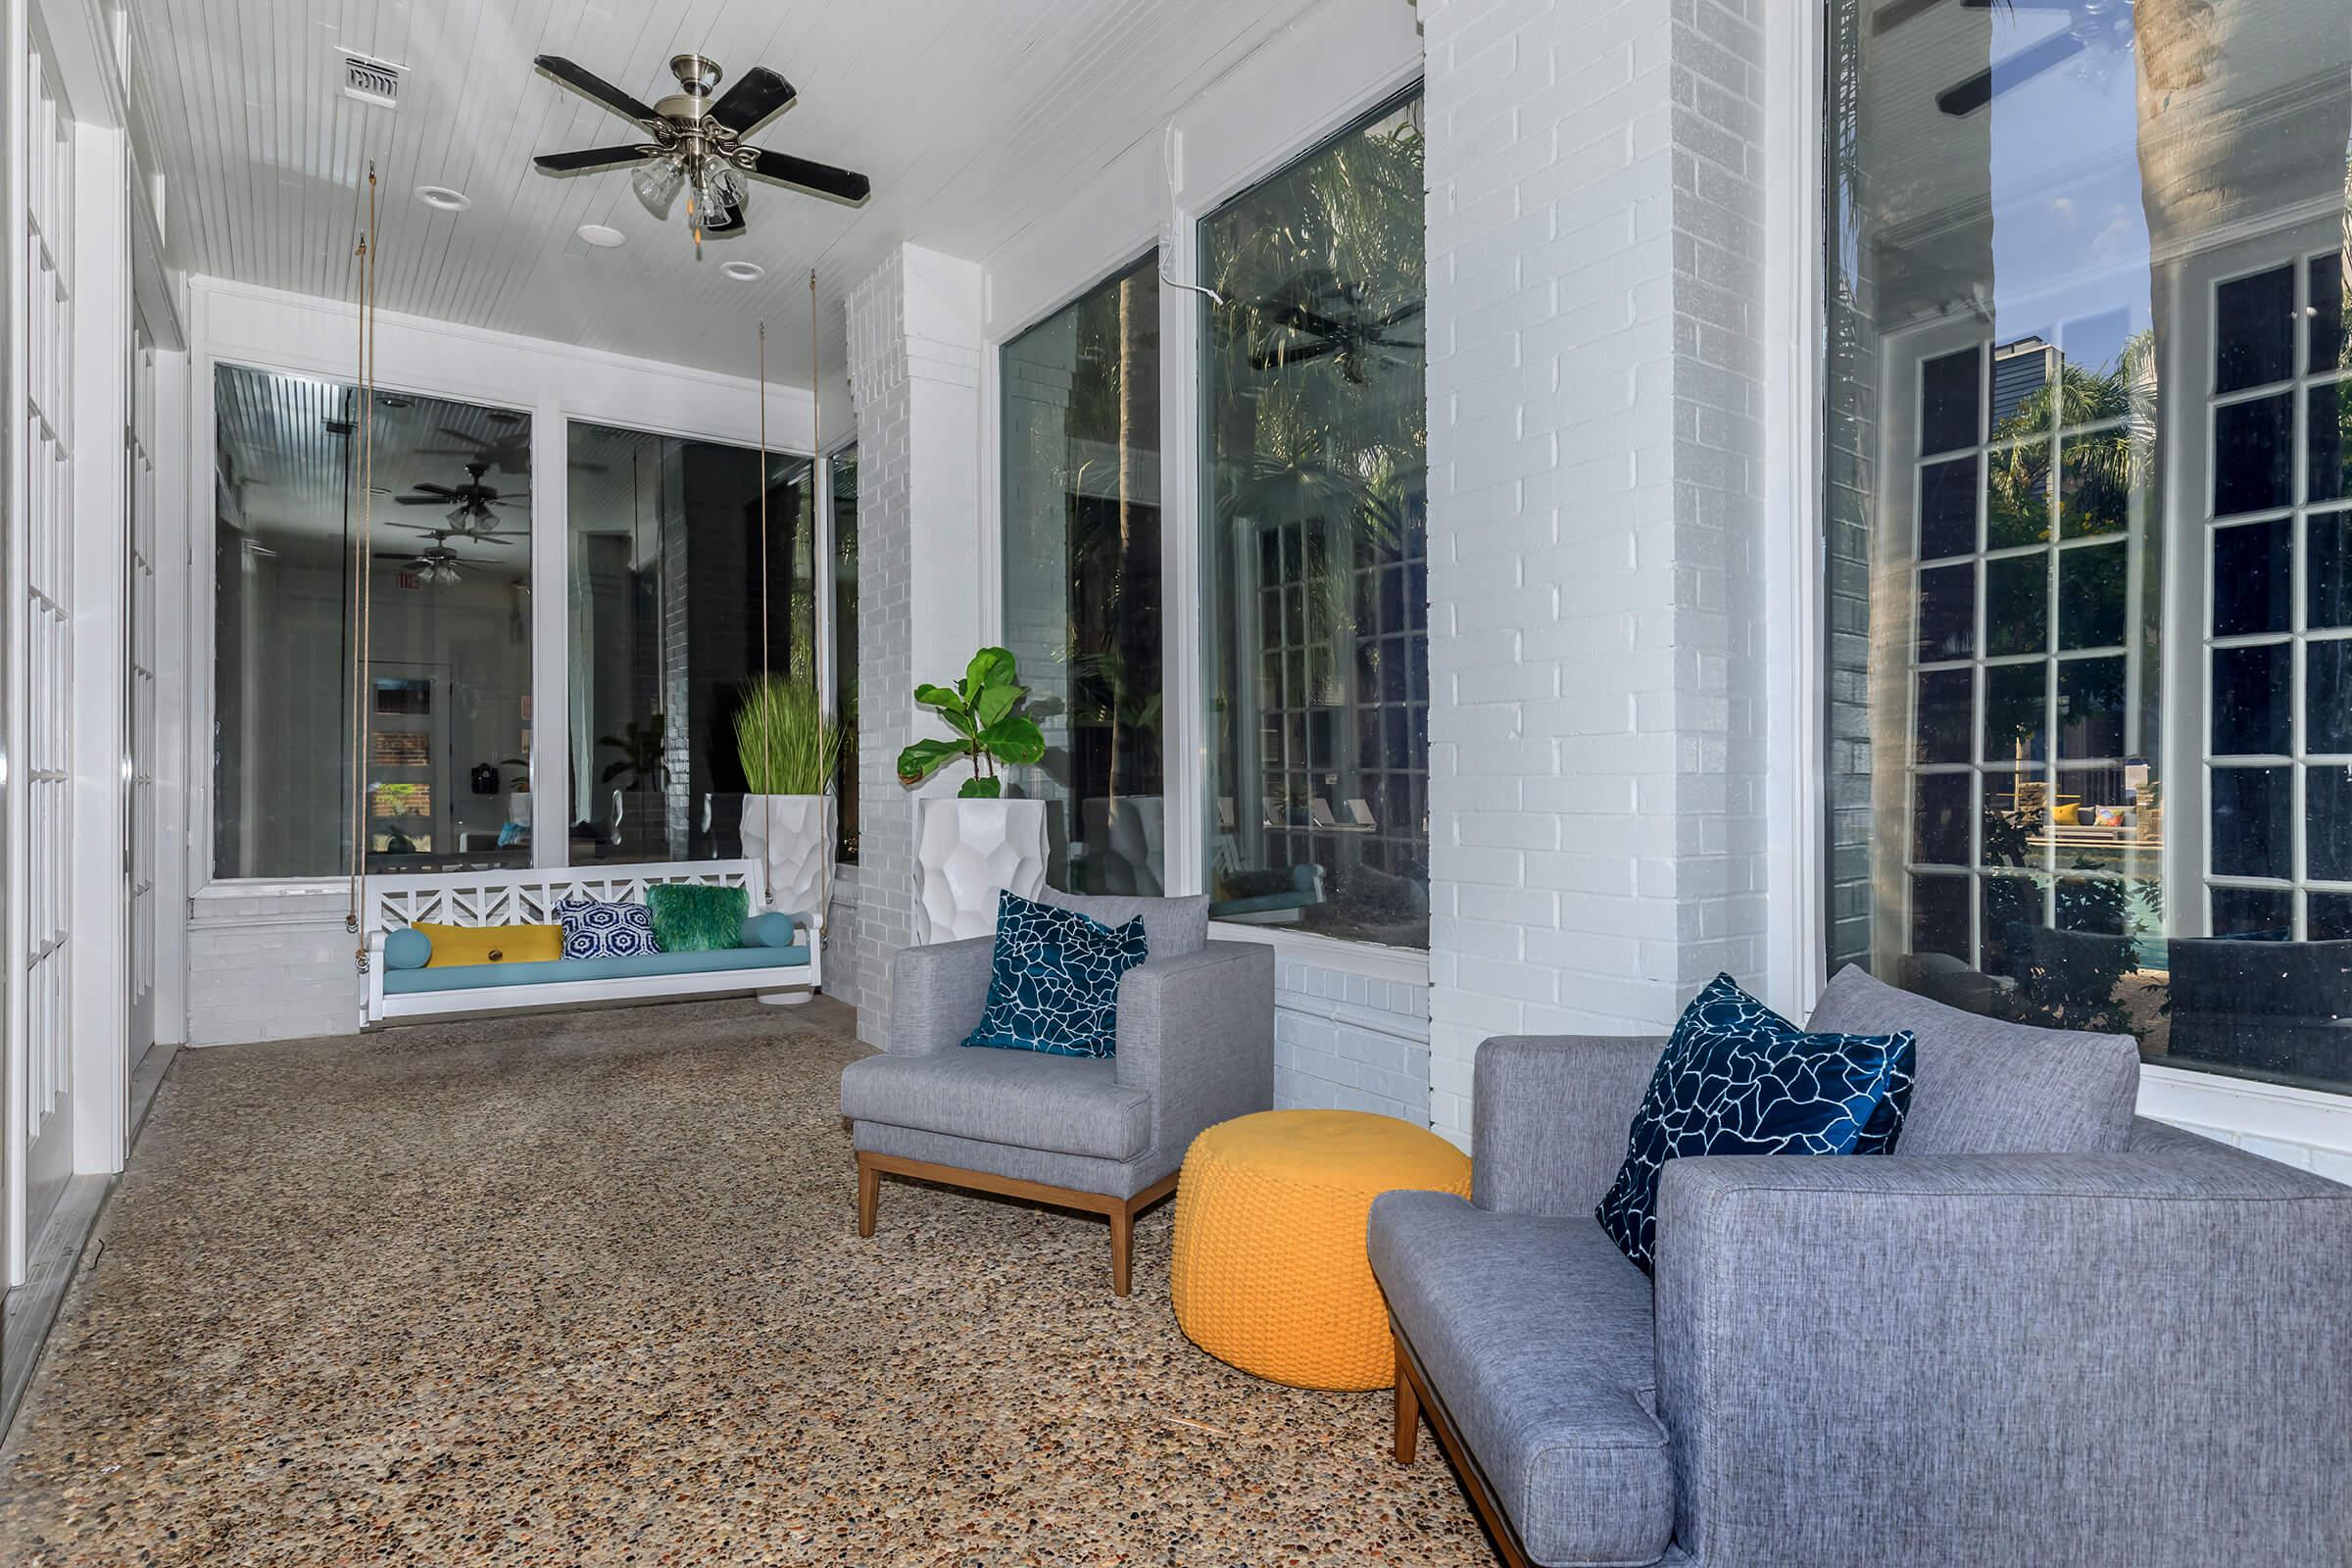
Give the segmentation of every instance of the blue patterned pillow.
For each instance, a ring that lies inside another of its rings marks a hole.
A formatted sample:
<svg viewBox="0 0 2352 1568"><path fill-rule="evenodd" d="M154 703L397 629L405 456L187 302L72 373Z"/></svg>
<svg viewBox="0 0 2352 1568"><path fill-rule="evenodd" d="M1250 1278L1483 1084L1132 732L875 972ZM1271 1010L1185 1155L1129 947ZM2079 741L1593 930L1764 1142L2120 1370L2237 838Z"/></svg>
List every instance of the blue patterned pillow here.
<svg viewBox="0 0 2352 1568"><path fill-rule="evenodd" d="M1114 1055L1117 1002L1121 976L1148 958L1147 937L1140 914L1115 930L1073 910L1022 898L1007 890L1001 893L991 980L980 1024L964 1041L965 1046L1024 1050L1070 1056L1104 1057Z"/></svg>
<svg viewBox="0 0 2352 1568"><path fill-rule="evenodd" d="M557 906L563 932L563 956L568 958L620 957L650 955L660 952L647 907L640 903L607 903L583 897L562 899Z"/></svg>
<svg viewBox="0 0 2352 1568"><path fill-rule="evenodd" d="M1672 1158L1710 1154L1868 1154L1892 1152L1907 1113L1913 1079L1915 1038L1908 1030L1886 1036L1806 1033L1749 996L1726 973L1703 988L1681 1015L1631 1126L1625 1159L1594 1216L1629 1258L1648 1273L1652 1268L1658 1183L1662 1165Z"/></svg>

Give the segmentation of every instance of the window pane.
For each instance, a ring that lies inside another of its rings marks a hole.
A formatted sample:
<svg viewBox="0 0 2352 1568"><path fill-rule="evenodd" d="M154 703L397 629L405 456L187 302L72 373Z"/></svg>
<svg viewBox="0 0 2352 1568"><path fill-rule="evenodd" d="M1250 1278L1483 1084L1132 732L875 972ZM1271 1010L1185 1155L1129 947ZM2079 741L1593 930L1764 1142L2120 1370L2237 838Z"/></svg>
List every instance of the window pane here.
<svg viewBox="0 0 2352 1568"><path fill-rule="evenodd" d="M2214 413L2214 511L2221 516L2283 507L2292 500L2291 435L2293 415L2293 395L2281 394L2220 407Z"/></svg>
<svg viewBox="0 0 2352 1568"><path fill-rule="evenodd" d="M735 716L746 685L764 672L812 684L816 680L813 507L808 459L770 452L763 484L758 450L573 421L568 429L569 706L565 726L572 760L569 863L737 858L747 782L734 735Z"/></svg>
<svg viewBox="0 0 2352 1568"><path fill-rule="evenodd" d="M2216 636L2235 636L2286 631L2290 628L2292 572L2291 552L2292 524L2290 519L2278 519L2218 529L2214 532L2213 590L2213 631Z"/></svg>
<svg viewBox="0 0 2352 1568"><path fill-rule="evenodd" d="M2281 755L2292 750L2292 644L2275 643L2214 650L2212 657L2212 750L2216 756Z"/></svg>
<svg viewBox="0 0 2352 1568"><path fill-rule="evenodd" d="M526 865L531 861L530 417L433 398L375 394L372 497L356 483L362 398L348 385L220 365L214 373L220 478L217 494L214 874L224 878L345 876L350 866L355 550L364 524L368 538L368 688L363 768L368 870L378 872Z"/></svg>
<svg viewBox="0 0 2352 1568"><path fill-rule="evenodd" d="M829 463L832 522L833 628L835 707L843 732L836 786L839 837L836 858L852 865L858 859L858 448L853 445L835 454Z"/></svg>
<svg viewBox="0 0 2352 1568"><path fill-rule="evenodd" d="M1160 733L1162 664L1158 276L1156 252L1004 345L1002 355L1004 645L1013 654L1048 747L1044 760L1020 785L1050 802L1048 883L1069 892L1156 896L1163 891L1164 785Z"/></svg>
<svg viewBox="0 0 2352 1568"><path fill-rule="evenodd" d="M2344 205L2352 132L2352 27L2294 27L2294 57L2259 66L2224 22L2196 83L2147 84L2180 50L2180 16L2152 5L2013 5L1830 7L1825 67L1823 624L1828 958L1988 1016L2132 1032L2147 1057L2352 1090L2352 1030L2307 1022L2352 1018L2352 963L2310 945L2352 940L2352 328L2348 328ZM2260 105L2310 84L2308 113L2265 118ZM1976 515L1948 493L1974 468ZM2057 42L2065 62L2027 69Z"/></svg>
<svg viewBox="0 0 2352 1568"><path fill-rule="evenodd" d="M2282 380L2292 373L2295 284L2292 270L2283 268L2223 283L2217 291L2215 391L2223 393Z"/></svg>
<svg viewBox="0 0 2352 1568"><path fill-rule="evenodd" d="M1427 946L1426 424L1420 102L1414 95L1239 196L1200 224L1202 275L1232 305L1204 306L1204 598L1209 772L1208 879L1215 918L1298 925L1337 936L1414 947Z"/></svg>

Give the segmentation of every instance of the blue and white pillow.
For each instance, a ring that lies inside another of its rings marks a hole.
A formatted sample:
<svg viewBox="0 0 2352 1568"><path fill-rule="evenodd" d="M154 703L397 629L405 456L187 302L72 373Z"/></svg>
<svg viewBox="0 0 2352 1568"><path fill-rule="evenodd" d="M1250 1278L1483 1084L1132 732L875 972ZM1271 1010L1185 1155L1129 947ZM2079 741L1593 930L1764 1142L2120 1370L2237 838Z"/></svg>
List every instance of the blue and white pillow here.
<svg viewBox="0 0 2352 1568"><path fill-rule="evenodd" d="M1868 1154L1892 1152L1907 1115L1916 1054L1911 1031L1883 1036L1808 1034L1773 1011L1723 973L1698 993L1680 1018L1631 1126L1626 1155L1613 1184L1595 1209L1595 1217L1628 1257L1647 1273L1653 1268L1657 1193L1662 1165L1673 1158L1712 1154Z"/></svg>
<svg viewBox="0 0 2352 1568"><path fill-rule="evenodd" d="M1022 898L1006 890L1001 893L990 985L980 1024L964 1041L965 1046L1034 1051L1052 1054L1100 1058L1114 1055L1118 991L1122 975L1149 957L1145 927L1139 915L1114 930L1074 910Z"/></svg>
<svg viewBox="0 0 2352 1568"><path fill-rule="evenodd" d="M641 903L610 903L579 897L561 900L557 906L563 932L564 958L626 957L660 953L647 907Z"/></svg>

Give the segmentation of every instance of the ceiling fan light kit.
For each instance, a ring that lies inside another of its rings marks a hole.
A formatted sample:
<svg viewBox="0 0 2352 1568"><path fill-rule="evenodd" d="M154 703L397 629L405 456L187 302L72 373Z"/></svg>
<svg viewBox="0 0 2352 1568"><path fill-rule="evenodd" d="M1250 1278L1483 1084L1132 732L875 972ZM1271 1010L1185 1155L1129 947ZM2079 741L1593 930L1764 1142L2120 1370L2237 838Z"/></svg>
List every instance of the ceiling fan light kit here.
<svg viewBox="0 0 2352 1568"><path fill-rule="evenodd" d="M538 70L636 126L641 139L625 144L536 156L535 165L547 173L569 175L632 167L631 191L654 217L667 220L683 192L686 218L699 253L703 237L743 231L751 175L849 204L862 203L871 191L863 174L748 145L743 138L792 105L796 89L775 72L757 67L714 98L724 74L716 62L698 54L682 54L668 63L680 90L649 105L560 56L542 55L534 60Z"/></svg>

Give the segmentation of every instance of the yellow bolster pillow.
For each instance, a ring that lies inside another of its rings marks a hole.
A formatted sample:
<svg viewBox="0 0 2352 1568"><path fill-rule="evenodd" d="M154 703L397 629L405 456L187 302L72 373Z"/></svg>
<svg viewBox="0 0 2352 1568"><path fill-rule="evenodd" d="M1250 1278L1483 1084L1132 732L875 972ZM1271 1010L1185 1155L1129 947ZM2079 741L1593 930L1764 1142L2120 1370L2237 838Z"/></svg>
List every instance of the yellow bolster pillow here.
<svg viewBox="0 0 2352 1568"><path fill-rule="evenodd" d="M2081 821L2081 808L2078 803L2054 807L2052 812L2054 825L2071 826L2082 825Z"/></svg>
<svg viewBox="0 0 2352 1568"><path fill-rule="evenodd" d="M554 962L563 957L563 927L553 924L520 924L481 927L416 922L412 927L428 937L432 951L426 967L444 967L505 962Z"/></svg>

